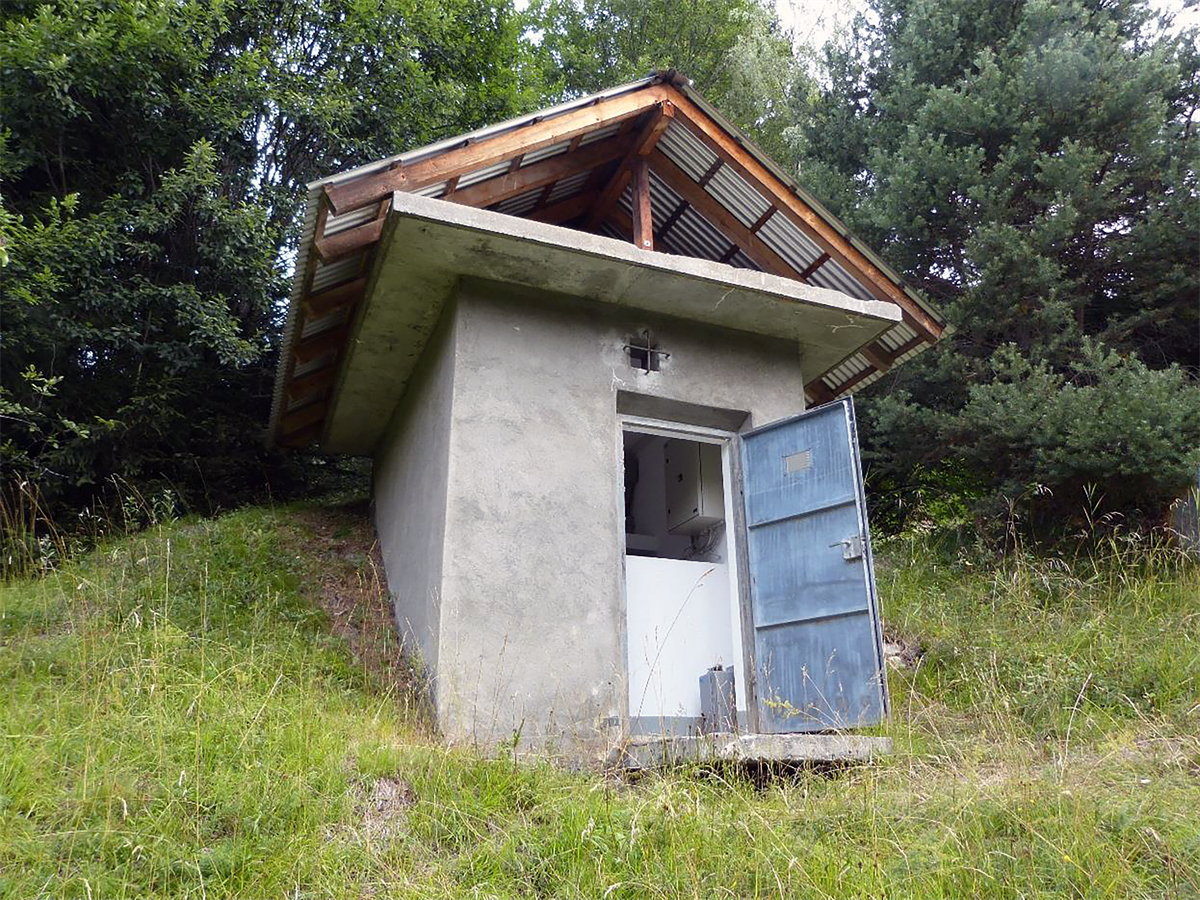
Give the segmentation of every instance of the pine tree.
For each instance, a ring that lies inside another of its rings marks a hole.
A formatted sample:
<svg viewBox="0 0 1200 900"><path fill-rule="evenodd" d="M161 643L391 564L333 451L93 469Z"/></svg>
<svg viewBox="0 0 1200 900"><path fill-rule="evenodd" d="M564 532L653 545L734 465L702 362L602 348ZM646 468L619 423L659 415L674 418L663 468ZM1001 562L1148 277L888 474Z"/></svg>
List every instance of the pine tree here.
<svg viewBox="0 0 1200 900"><path fill-rule="evenodd" d="M912 474L967 464L973 480L990 499L1025 497L1042 516L1079 508L1086 485L1095 485L1110 508L1157 513L1200 466L1200 389L1195 382L1200 353L1200 272L1197 243L1200 227L1196 160L1200 71L1199 32L1179 29L1140 0L1013 0L875 0L849 33L826 50L829 79L798 142L801 178L949 314L954 336L879 383L863 403L873 475L906 495L917 485Z"/></svg>

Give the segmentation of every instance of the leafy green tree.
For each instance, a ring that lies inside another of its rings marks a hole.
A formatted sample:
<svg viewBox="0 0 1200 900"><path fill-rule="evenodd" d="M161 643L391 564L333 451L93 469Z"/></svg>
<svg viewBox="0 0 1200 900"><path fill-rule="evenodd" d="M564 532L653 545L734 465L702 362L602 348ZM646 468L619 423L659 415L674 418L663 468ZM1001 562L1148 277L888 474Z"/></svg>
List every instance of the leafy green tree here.
<svg viewBox="0 0 1200 900"><path fill-rule="evenodd" d="M780 157L789 150L785 135L794 120L791 104L797 95L806 97L812 86L787 34L782 30L772 4L756 0L535 0L526 11L525 18L548 93L561 99L600 90L643 77L656 69L675 69L692 79L698 89L769 153Z"/></svg>
<svg viewBox="0 0 1200 900"><path fill-rule="evenodd" d="M295 241L304 182L523 111L539 99L524 58L519 22L509 4L463 0L137 0L10 0L0 6L0 238L9 264L0 271L3 332L0 338L0 453L5 479L34 482L56 514L83 506L116 478L140 489L168 483L200 507L235 503L288 475L282 460L262 447L290 250Z"/></svg>
<svg viewBox="0 0 1200 900"><path fill-rule="evenodd" d="M1197 240L1200 224L1196 162L1200 72L1197 30L1178 30L1141 0L1013 0L875 0L846 36L826 49L829 78L800 133L801 178L947 312L956 330L952 337L880 382L862 404L874 476L902 487L914 472L967 460L993 507L1001 496L1023 495L1039 517L1062 517L1083 504L1082 484L1094 483L1111 508L1156 514L1200 464L1200 389L1195 382L1200 322Z"/></svg>

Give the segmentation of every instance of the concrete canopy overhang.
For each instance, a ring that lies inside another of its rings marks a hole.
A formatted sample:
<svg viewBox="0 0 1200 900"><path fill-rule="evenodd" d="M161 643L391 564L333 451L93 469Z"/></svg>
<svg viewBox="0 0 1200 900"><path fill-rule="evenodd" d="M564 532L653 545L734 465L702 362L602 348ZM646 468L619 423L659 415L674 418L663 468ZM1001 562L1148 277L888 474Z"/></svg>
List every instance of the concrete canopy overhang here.
<svg viewBox="0 0 1200 900"><path fill-rule="evenodd" d="M521 286L552 294L575 296L732 329L797 341L804 368L822 372L855 352L902 319L898 305L859 298L771 274L701 259L642 250L627 242L399 191L387 216L364 301L359 305L321 440L322 449L333 453L370 454L383 433L445 305L461 278L475 278Z"/></svg>

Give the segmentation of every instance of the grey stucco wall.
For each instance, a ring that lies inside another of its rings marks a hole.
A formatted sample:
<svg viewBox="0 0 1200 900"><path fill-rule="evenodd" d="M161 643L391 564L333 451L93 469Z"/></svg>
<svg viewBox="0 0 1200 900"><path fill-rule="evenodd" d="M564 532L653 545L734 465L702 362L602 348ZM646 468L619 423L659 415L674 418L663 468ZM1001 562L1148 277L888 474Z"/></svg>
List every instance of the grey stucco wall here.
<svg viewBox="0 0 1200 900"><path fill-rule="evenodd" d="M425 675L431 679L431 696L436 699L442 586L447 496L450 467L450 447L456 318L452 306L447 308L387 429L374 460L373 493L375 522L396 616L407 654L419 656Z"/></svg>
<svg viewBox="0 0 1200 900"><path fill-rule="evenodd" d="M750 415L712 414L751 428L803 410L803 387L797 345L574 299L537 296L475 281L461 287L442 344L427 352L447 359L429 363L421 398L408 397L380 453L381 473L376 500L389 577L403 611L421 591L433 591L434 563L415 554L435 552L434 543L413 536L414 521L433 528L443 484L446 496L438 648L422 652L436 664L438 726L449 739L491 744L521 732L522 745L599 755L619 736L606 722L624 714L622 486L618 397L627 411L639 397L657 398L654 408L668 414L671 402L681 403L679 419L706 418L705 409L742 410ZM670 356L659 373L641 373L631 367L622 345L647 326ZM445 395L445 379L452 380L452 402ZM450 410L448 425L440 411L442 403ZM437 435L412 435L427 428Z"/></svg>

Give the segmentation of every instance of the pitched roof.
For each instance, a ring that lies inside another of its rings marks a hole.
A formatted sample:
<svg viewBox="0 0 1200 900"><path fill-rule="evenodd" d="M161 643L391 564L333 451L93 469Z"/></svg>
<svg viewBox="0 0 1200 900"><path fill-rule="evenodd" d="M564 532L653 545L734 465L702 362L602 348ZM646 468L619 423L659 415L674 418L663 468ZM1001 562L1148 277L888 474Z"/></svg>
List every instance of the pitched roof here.
<svg viewBox="0 0 1200 900"><path fill-rule="evenodd" d="M887 369L935 342L945 330L944 318L842 224L760 152L677 74L669 71L311 183L269 427L271 441L301 447L319 438L355 312L367 289L367 278L394 192L406 192L638 243L648 249L763 271L866 300L882 300L899 306L903 318L882 334L824 371L810 374L805 390L812 402L833 399L871 383Z"/></svg>

